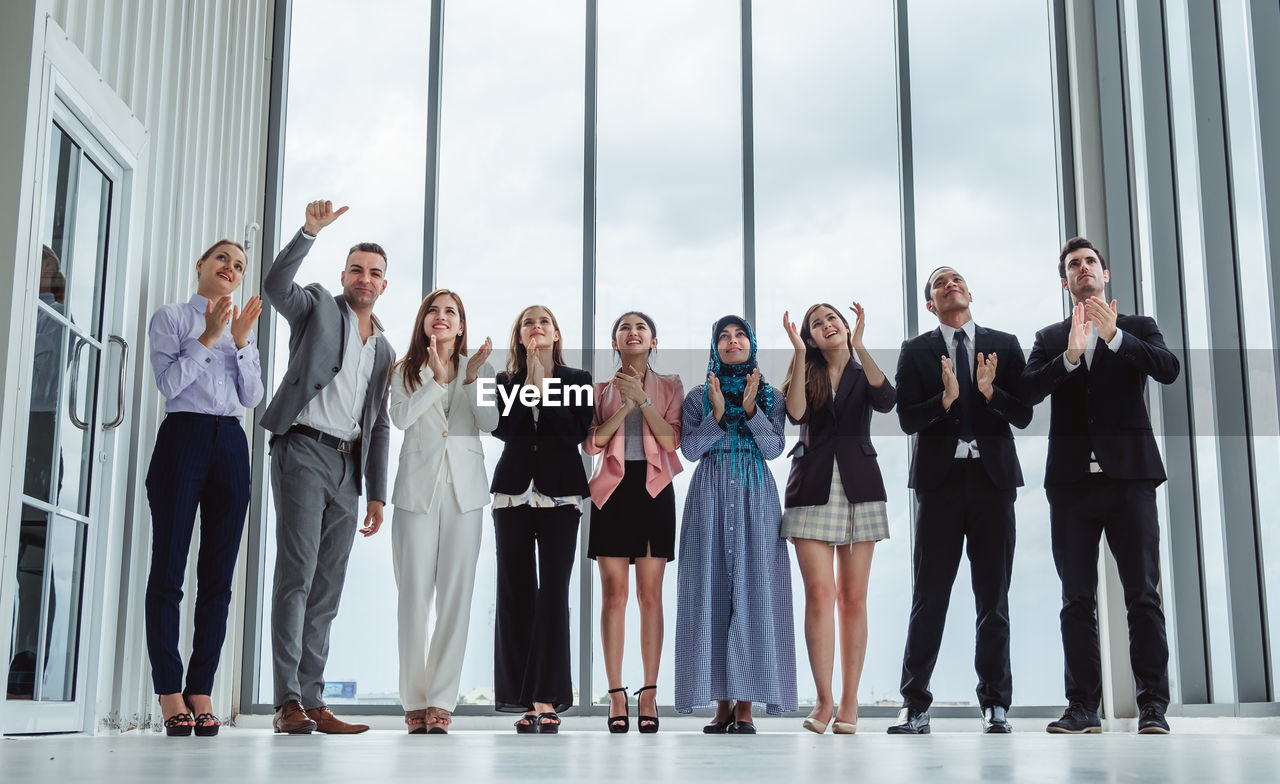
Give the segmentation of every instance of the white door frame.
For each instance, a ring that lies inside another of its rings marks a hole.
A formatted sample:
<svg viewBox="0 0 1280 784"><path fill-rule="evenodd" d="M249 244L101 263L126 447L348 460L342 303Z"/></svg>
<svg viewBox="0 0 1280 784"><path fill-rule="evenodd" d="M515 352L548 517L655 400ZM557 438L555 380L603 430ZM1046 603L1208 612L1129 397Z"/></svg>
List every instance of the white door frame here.
<svg viewBox="0 0 1280 784"><path fill-rule="evenodd" d="M13 283L20 295L12 313L11 334L20 338L11 345L5 366L17 375L22 412L33 376L30 362L14 361L13 354L28 358L34 350L36 268L42 244L40 234L46 218L45 194L51 124L56 119L113 180L102 334L121 336L131 349L121 399L116 399L116 382L121 360L119 350L104 352L101 360L98 426L115 416L115 405L124 406L126 424L112 431L98 433L92 458L99 461L85 547L77 671L77 699L70 703L14 703L0 713L4 732L93 731L111 703L113 664L124 548L125 512L136 455L130 437L137 404L133 381L141 354L143 325L139 317L144 206L138 202L146 194L148 135L143 126L47 13L34 45L40 56L40 90L27 109L26 132L36 151L21 198L29 202L20 214L30 216L25 253L19 248ZM22 483L11 481L5 509L3 573L0 577L0 662L8 663L15 594L7 575L16 566ZM25 464L26 418L14 411L8 453L0 451L0 468L6 463L11 475Z"/></svg>

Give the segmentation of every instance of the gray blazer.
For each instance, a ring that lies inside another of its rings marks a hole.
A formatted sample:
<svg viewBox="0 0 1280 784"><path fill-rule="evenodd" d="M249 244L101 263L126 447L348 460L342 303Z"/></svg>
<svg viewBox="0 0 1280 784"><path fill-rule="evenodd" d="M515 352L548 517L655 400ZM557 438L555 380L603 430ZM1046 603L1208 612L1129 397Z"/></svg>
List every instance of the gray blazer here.
<svg viewBox="0 0 1280 784"><path fill-rule="evenodd" d="M262 290L267 300L290 323L289 366L259 423L276 436L287 432L303 409L338 373L342 365L350 312L343 296L334 296L318 283L300 287L293 279L315 240L299 231L273 262L263 281ZM384 337L376 342L376 356L361 418L361 471L364 478L366 500L386 501L389 432L388 389L389 370L395 359L395 352Z"/></svg>

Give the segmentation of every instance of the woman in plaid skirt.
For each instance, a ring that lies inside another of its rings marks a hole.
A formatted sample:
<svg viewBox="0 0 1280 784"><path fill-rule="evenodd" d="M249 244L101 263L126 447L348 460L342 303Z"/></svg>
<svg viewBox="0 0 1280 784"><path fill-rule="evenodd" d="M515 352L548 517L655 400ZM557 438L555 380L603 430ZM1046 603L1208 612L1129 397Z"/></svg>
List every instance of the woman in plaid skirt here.
<svg viewBox="0 0 1280 784"><path fill-rule="evenodd" d="M793 543L806 590L805 635L818 701L802 726L821 735L834 718L834 733L849 734L856 732L858 687L867 645L866 589L875 542L889 537L885 489L869 434L872 409L884 413L893 409L897 392L863 345L864 310L856 301L851 308L857 318L853 330L836 307L823 303L808 308L798 331L786 312L782 321L796 351L782 388L788 417L801 427L787 486L780 534ZM838 710L832 692L836 607L839 611L842 690Z"/></svg>

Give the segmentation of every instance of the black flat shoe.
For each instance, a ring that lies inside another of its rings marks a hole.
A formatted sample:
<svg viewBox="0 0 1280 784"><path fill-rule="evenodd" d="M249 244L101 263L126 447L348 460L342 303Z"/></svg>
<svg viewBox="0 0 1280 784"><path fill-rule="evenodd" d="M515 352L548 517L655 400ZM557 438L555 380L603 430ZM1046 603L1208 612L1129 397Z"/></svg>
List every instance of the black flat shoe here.
<svg viewBox="0 0 1280 784"><path fill-rule="evenodd" d="M659 718L655 715L646 715L638 714L637 721L638 730L640 733L649 734L657 733L659 729ZM649 690L655 690L655 708L656 706L656 685L648 685L637 690L637 700L642 692Z"/></svg>
<svg viewBox="0 0 1280 784"><path fill-rule="evenodd" d="M732 734L757 734L757 730L753 722L749 721L734 721L727 727L727 733Z"/></svg>
<svg viewBox="0 0 1280 784"><path fill-rule="evenodd" d="M620 687L613 689L609 689L607 693L612 694L620 692L624 694L624 713L620 716L608 716L607 721L607 728L611 734L623 734L629 732L629 716L627 706L627 687Z"/></svg>
<svg viewBox="0 0 1280 784"><path fill-rule="evenodd" d="M918 711L905 707L899 711L898 723L887 728L887 734L930 734L930 719L927 711Z"/></svg>
<svg viewBox="0 0 1280 784"><path fill-rule="evenodd" d="M537 734L557 734L560 727L560 717L554 712L538 713L534 719Z"/></svg>
<svg viewBox="0 0 1280 784"><path fill-rule="evenodd" d="M999 706L992 706L982 709L982 725L984 734L1008 734L1012 732L1012 728L1007 718L1006 708Z"/></svg>
<svg viewBox="0 0 1280 784"><path fill-rule="evenodd" d="M536 717L533 712L523 714L522 718L515 723L515 727L518 734L536 734L538 730L536 723Z"/></svg>
<svg viewBox="0 0 1280 784"><path fill-rule="evenodd" d="M726 734L730 726L735 723L732 719L722 721L714 720L703 727L702 732L705 734Z"/></svg>

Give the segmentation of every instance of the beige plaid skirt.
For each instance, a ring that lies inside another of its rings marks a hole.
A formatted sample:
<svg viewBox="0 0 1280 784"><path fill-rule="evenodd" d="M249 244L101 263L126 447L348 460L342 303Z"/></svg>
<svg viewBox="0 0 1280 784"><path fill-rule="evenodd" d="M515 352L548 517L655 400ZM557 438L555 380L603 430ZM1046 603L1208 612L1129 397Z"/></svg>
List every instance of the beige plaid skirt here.
<svg viewBox="0 0 1280 784"><path fill-rule="evenodd" d="M874 542L890 538L886 503L882 501L866 502L850 504L840 478L838 464L833 461L832 480L829 499L824 505L795 507L784 510L780 527L780 535L789 540L799 538L823 541L835 546L868 541Z"/></svg>

